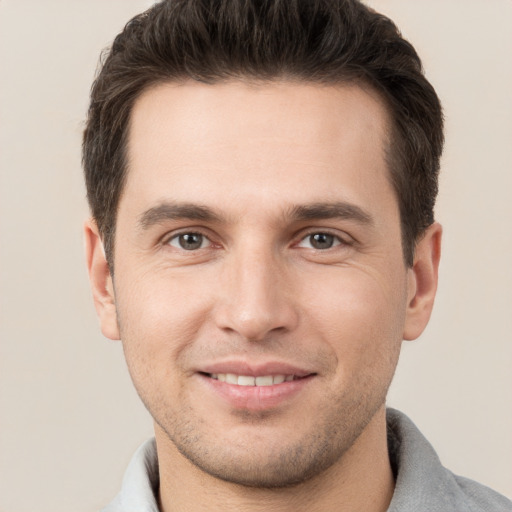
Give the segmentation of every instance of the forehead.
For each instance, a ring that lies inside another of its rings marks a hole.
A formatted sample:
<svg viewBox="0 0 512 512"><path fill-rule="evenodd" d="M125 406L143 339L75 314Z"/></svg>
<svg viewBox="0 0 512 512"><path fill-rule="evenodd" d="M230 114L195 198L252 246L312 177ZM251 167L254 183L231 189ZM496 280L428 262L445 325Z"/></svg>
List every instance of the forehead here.
<svg viewBox="0 0 512 512"><path fill-rule="evenodd" d="M326 200L353 199L358 193L368 200L380 189L389 192L388 173L385 159L389 119L384 104L373 90L353 85L326 86L306 83L274 82L257 83L229 82L213 85L188 82L182 84L163 83L146 90L136 102L132 111L128 148L128 176L124 196L140 203L167 199L193 201L195 196L205 203L223 201L226 208L230 199L242 198L272 205L299 204Z"/></svg>
<svg viewBox="0 0 512 512"><path fill-rule="evenodd" d="M131 116L130 139L140 142L154 129L164 128L171 134L189 142L217 144L237 139L241 143L251 144L251 138L243 139L244 135L267 135L268 139L278 134L280 139L290 144L301 145L302 141L338 144L350 131L357 135L358 128L365 130L368 136L378 135L381 140L370 140L381 147L387 137L389 116L383 102L377 92L368 86L346 84L326 85L303 82L258 82L234 81L210 85L192 81L182 83L164 83L155 85L144 91L135 103ZM154 126L155 119L168 122Z"/></svg>

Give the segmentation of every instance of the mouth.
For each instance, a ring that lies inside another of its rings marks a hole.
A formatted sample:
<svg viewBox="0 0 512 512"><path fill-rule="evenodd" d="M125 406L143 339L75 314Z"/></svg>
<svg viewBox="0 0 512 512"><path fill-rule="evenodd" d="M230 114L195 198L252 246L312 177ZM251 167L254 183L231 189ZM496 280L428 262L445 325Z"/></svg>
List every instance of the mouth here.
<svg viewBox="0 0 512 512"><path fill-rule="evenodd" d="M252 366L240 363L234 364L224 364L220 363L208 369L204 368L197 374L214 400L218 398L233 410L258 411L272 410L286 405L297 399L309 388L317 375L316 373L300 369L286 364L272 363L259 366Z"/></svg>
<svg viewBox="0 0 512 512"><path fill-rule="evenodd" d="M209 378L230 384L241 386L248 386L263 387L276 385L305 378L307 376L300 376L292 374L287 375L283 374L255 376L249 375L239 375L231 373L213 373L209 374L204 374Z"/></svg>

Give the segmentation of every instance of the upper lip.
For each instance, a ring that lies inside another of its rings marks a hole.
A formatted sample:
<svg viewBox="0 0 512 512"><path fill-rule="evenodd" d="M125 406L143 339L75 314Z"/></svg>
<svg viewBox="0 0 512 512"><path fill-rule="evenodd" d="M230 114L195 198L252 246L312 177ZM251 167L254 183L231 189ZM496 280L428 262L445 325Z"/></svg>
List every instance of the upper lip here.
<svg viewBox="0 0 512 512"><path fill-rule="evenodd" d="M232 374L259 377L257 376L280 375L293 375L299 377L304 377L316 373L302 367L286 362L273 361L261 362L256 362L225 360L227 361L219 361L203 365L198 368L198 372L208 374Z"/></svg>

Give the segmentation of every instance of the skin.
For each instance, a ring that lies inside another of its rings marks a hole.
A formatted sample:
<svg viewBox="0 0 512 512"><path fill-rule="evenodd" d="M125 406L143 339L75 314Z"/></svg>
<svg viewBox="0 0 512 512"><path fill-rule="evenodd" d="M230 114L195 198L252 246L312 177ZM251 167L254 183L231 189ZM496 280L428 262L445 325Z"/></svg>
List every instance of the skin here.
<svg viewBox="0 0 512 512"><path fill-rule="evenodd" d="M389 121L386 109L375 92L355 86L330 87L288 82L256 84L233 82L213 85L191 83L161 84L144 92L135 105L130 129L128 177L119 203L115 253L115 280L111 278L94 219L85 226L88 267L103 334L112 339L122 339L126 360L137 391L154 419L161 479L160 496L162 510L259 510L386 511L395 485L386 451L385 397L397 363L402 340L417 338L428 322L436 292L441 232L439 224L432 225L418 243L413 267L407 267L403 260L398 205L390 180L385 158ZM270 364L289 365L308 374L295 391L271 403L252 395L233 402L233 386L226 385L228 400L204 372L225 363L249 370ZM186 233L196 235L197 249L182 248ZM315 243L315 233L325 245Z"/></svg>

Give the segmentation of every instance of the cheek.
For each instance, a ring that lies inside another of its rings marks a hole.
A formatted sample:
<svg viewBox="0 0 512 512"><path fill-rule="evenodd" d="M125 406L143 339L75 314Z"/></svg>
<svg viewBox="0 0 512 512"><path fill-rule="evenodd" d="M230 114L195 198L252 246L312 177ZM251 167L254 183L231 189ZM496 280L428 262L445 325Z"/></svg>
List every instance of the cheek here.
<svg viewBox="0 0 512 512"><path fill-rule="evenodd" d="M132 279L129 284L118 288L116 295L116 303L120 332L126 359L134 381L142 378L147 380L149 372L152 379L173 378L176 374L176 362L180 360L181 355L195 340L210 307L205 290L200 290L195 282L192 290L187 284L187 280L176 276L172 278L160 276L151 278L143 276L139 279Z"/></svg>
<svg viewBox="0 0 512 512"><path fill-rule="evenodd" d="M303 287L305 298L305 314L307 321L317 333L321 333L337 357L338 363L351 372L374 366L386 365L396 360L401 343L405 314L405 286L400 288L396 286L396 279L401 280L401 276L380 276L354 267L343 269L338 268L335 273L322 279L315 279L315 287Z"/></svg>

